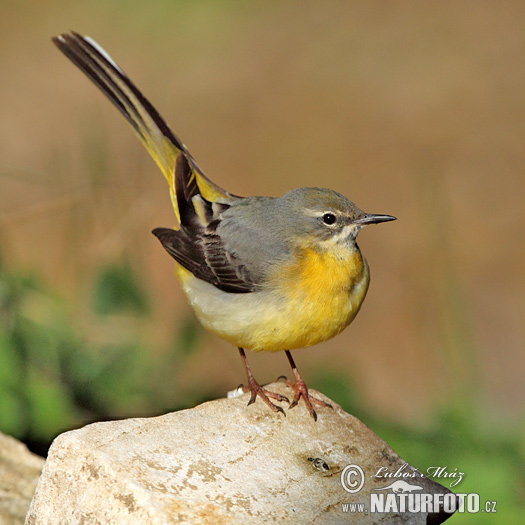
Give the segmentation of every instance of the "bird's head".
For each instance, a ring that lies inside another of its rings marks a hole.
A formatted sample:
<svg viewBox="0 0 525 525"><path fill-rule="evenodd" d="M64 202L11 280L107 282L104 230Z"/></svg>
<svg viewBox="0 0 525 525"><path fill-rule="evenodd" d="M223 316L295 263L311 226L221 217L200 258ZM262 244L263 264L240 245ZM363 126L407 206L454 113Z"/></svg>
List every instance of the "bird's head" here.
<svg viewBox="0 0 525 525"><path fill-rule="evenodd" d="M324 188L299 188L289 192L279 199L283 222L288 226L290 237L302 243L306 243L323 251L342 244L353 245L360 229L366 225L395 220L395 217L389 215L365 213L346 197L332 190Z"/></svg>

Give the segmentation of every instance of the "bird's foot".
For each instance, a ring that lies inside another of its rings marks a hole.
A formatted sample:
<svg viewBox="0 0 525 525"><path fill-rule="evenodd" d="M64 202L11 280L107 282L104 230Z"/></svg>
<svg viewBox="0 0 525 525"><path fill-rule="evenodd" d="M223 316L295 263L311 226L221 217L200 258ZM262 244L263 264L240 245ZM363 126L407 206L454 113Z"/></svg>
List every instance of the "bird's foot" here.
<svg viewBox="0 0 525 525"><path fill-rule="evenodd" d="M240 385L244 393L251 392L251 396L248 405L254 403L258 395L274 412L280 412L286 416L284 410L279 406L271 402L269 398L274 399L278 401L285 401L289 403L289 399L287 397L277 393L272 392L260 386L258 382L253 378L250 378L248 386Z"/></svg>
<svg viewBox="0 0 525 525"><path fill-rule="evenodd" d="M333 406L320 399L310 394L304 381L299 375L294 373L295 377L295 382L286 379L286 384L294 390L295 394L292 402L289 407L290 408L297 406L301 397L302 397L311 416L313 417L314 421L317 421L317 414L312 405L313 404L320 406L328 407L333 409Z"/></svg>

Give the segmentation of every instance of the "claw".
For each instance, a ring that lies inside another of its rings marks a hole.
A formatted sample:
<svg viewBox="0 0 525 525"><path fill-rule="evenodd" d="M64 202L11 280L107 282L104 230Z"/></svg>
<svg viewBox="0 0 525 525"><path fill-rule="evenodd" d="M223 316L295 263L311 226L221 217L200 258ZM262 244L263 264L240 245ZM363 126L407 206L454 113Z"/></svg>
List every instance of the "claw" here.
<svg viewBox="0 0 525 525"><path fill-rule="evenodd" d="M287 397L277 393L272 392L260 386L253 376L248 365L244 351L240 348L238 348L246 370L248 381L248 386L240 385L244 393L251 392L251 394L248 406L254 403L258 395L274 412L279 412L286 416L286 414L282 408L271 402L269 398L279 401L283 401L290 402Z"/></svg>
<svg viewBox="0 0 525 525"><path fill-rule="evenodd" d="M315 421L317 421L317 414L312 405L312 403L320 406L328 407L333 409L333 406L320 399L309 394L308 389L304 381L300 375L289 351L286 351L286 353L294 374L295 382L286 379L286 384L294 390L295 394L292 402L289 407L290 409L298 405L300 397L302 397L310 414Z"/></svg>
<svg viewBox="0 0 525 525"><path fill-rule="evenodd" d="M275 412L280 412L286 416L285 412L281 407L276 405L270 401L270 397L279 401L285 401L289 402L288 398L279 394L271 392L261 387L253 378L249 380L249 386L242 386L244 393L251 392L251 396L249 401L248 406L252 404L256 401L257 395Z"/></svg>
<svg viewBox="0 0 525 525"><path fill-rule="evenodd" d="M306 385L303 380L299 376L299 379L296 378L295 384L288 380L286 384L294 390L295 394L292 402L289 407L291 409L298 405L300 397L302 397L310 414L316 422L317 420L317 414L312 405L312 403L321 406L328 407L333 409L333 406L318 398L310 394Z"/></svg>

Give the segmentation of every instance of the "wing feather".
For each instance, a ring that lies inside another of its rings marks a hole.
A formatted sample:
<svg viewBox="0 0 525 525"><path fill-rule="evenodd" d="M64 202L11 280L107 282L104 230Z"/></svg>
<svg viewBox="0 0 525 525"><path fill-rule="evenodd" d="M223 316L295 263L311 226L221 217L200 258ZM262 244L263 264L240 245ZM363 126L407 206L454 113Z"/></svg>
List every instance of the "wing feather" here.
<svg viewBox="0 0 525 525"><path fill-rule="evenodd" d="M169 254L180 264L199 278L212 284L224 291L232 293L245 293L255 291L258 287L248 271L239 259L226 250L223 242L217 232L221 219L221 214L229 208L224 203L219 207L215 207L200 194L194 180L188 180L188 174L191 168L186 158L181 156L176 163L175 177L177 188L177 201L180 214L181 227L178 231L166 228L158 228L153 231Z"/></svg>

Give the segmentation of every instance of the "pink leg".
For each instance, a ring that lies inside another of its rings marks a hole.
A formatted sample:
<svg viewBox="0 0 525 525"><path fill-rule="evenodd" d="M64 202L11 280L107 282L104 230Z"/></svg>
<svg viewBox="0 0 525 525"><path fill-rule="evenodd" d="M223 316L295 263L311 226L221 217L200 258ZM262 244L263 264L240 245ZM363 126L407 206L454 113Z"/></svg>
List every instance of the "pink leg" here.
<svg viewBox="0 0 525 525"><path fill-rule="evenodd" d="M239 349L240 355L244 365L248 381L248 386L242 386L244 392L251 392L251 397L247 405L254 403L258 395L274 412L280 412L285 415L286 415L283 409L270 401L269 397L270 397L279 401L284 401L289 402L288 398L279 394L271 392L261 387L252 374L244 351L240 346Z"/></svg>
<svg viewBox="0 0 525 525"><path fill-rule="evenodd" d="M311 415L316 422L317 420L317 414L313 408L312 403L322 406L333 408L331 405L309 394L308 389L298 370L289 350L285 351L294 375L295 382L293 383L288 380L286 381L287 385L294 389L295 395L290 407L291 408L295 407L298 403L300 398L302 396Z"/></svg>

